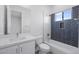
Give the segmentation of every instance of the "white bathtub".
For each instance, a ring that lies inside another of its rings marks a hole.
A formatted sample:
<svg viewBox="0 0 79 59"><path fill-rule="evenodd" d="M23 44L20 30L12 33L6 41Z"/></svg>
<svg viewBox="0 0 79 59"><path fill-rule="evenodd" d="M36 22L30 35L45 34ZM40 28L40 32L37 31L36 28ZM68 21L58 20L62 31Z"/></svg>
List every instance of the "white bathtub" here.
<svg viewBox="0 0 79 59"><path fill-rule="evenodd" d="M50 41L46 42L51 48L52 53L57 54L79 54L79 48L74 47L60 42L53 40L48 40Z"/></svg>

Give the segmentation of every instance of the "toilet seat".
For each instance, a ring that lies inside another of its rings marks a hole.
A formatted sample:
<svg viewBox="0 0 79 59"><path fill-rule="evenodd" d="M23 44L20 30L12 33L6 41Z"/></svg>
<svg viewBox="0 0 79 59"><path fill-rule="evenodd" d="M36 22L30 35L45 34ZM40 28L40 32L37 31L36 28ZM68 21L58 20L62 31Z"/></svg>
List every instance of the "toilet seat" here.
<svg viewBox="0 0 79 59"><path fill-rule="evenodd" d="M45 50L50 50L50 48L47 44L43 43L39 44L40 49Z"/></svg>

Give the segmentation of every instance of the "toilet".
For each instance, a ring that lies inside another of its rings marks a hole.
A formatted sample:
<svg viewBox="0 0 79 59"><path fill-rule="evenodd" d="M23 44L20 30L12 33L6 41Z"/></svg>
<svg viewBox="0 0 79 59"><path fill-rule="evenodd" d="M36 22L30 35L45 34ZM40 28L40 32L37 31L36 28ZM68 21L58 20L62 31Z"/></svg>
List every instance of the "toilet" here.
<svg viewBox="0 0 79 59"><path fill-rule="evenodd" d="M39 54L46 54L50 52L50 48L47 44L43 43L42 43L38 45L40 46L39 47L40 49Z"/></svg>
<svg viewBox="0 0 79 59"><path fill-rule="evenodd" d="M50 52L50 46L45 43L44 43L42 39L39 39L36 41L39 48L39 54L46 54Z"/></svg>

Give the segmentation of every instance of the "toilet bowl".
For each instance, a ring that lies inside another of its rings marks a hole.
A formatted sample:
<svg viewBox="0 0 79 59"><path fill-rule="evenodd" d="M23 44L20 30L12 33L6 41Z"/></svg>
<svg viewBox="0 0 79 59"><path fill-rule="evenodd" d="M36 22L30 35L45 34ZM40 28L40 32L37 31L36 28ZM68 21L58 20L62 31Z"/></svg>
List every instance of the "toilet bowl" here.
<svg viewBox="0 0 79 59"><path fill-rule="evenodd" d="M45 54L49 52L50 52L50 46L45 43L44 43L42 38L41 38L37 40L36 39L37 46L38 44L38 49L36 50L39 50L39 54Z"/></svg>
<svg viewBox="0 0 79 59"><path fill-rule="evenodd" d="M39 54L45 54L49 52L50 52L50 48L47 44L43 43L40 43L42 44L39 44L39 48L40 48Z"/></svg>

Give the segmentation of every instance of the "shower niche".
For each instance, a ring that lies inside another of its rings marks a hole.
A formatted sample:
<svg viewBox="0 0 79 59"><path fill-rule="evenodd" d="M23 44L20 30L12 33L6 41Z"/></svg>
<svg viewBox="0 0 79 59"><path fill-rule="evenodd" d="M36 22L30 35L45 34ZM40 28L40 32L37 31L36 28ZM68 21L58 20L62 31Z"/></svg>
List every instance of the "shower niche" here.
<svg viewBox="0 0 79 59"><path fill-rule="evenodd" d="M65 10L61 12L57 13L51 15L51 39L54 40L67 44L75 47L78 47L78 41L79 37L78 39L79 35L78 36L79 32L79 9L78 11L79 7L79 6L74 6L76 7L73 7L70 9Z"/></svg>

